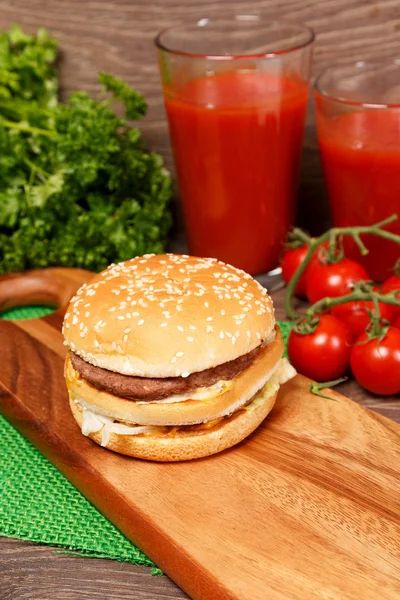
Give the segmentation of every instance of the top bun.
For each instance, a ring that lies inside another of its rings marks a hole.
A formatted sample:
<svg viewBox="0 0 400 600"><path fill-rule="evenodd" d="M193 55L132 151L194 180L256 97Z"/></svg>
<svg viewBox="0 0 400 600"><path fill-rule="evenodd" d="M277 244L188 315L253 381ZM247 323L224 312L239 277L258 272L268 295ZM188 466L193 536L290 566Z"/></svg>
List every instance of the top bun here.
<svg viewBox="0 0 400 600"><path fill-rule="evenodd" d="M191 257L186 255L167 254L138 257L109 267L80 288L68 307L63 324L64 343L90 364L123 374L150 377L166 377L187 376L191 373L204 370L235 359L251 351L272 334L275 324L272 302L265 289L248 274L216 259Z"/></svg>

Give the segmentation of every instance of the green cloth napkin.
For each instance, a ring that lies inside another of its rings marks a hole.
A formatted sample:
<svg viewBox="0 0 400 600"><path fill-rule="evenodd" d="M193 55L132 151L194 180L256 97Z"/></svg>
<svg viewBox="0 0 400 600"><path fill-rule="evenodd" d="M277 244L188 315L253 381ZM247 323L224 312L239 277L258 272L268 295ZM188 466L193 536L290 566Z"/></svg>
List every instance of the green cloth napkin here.
<svg viewBox="0 0 400 600"><path fill-rule="evenodd" d="M160 574L154 563L133 544L107 519L37 450L0 415L0 536L4 536L56 546L90 557L109 558L153 567L153 574ZM41 307L21 307L3 313L2 318L11 319L37 318L52 312L52 309ZM279 322L285 341L290 328L290 323Z"/></svg>

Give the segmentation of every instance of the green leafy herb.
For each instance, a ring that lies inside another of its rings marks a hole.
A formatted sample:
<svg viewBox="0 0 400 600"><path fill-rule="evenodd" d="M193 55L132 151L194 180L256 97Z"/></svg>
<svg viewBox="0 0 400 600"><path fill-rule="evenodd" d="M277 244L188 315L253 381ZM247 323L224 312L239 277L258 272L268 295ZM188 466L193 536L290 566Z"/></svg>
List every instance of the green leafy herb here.
<svg viewBox="0 0 400 600"><path fill-rule="evenodd" d="M56 44L43 29L35 37L26 35L15 26L0 37L0 273L54 265L79 267L98 271L113 262L150 252L162 253L171 219L168 207L171 195L171 180L160 156L145 149L139 129L129 126L128 120L141 118L147 112L144 98L123 81L103 72L99 77L104 89L96 99L83 92L74 92L65 105L57 102L57 78L53 66L56 55ZM117 116L110 107L118 101L124 109L122 116Z"/></svg>

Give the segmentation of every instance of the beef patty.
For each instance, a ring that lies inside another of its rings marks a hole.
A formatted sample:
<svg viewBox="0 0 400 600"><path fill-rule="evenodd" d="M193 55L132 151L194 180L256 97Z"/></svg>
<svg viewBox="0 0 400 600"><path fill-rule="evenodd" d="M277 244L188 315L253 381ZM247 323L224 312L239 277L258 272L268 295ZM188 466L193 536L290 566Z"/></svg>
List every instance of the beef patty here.
<svg viewBox="0 0 400 600"><path fill-rule="evenodd" d="M250 365L259 353L261 346L257 346L254 350L231 361L203 371L193 373L187 377L148 378L121 374L91 365L71 351L70 354L73 367L86 381L98 389L126 399L155 400L178 394L184 393L196 388L210 386L221 380L231 380Z"/></svg>

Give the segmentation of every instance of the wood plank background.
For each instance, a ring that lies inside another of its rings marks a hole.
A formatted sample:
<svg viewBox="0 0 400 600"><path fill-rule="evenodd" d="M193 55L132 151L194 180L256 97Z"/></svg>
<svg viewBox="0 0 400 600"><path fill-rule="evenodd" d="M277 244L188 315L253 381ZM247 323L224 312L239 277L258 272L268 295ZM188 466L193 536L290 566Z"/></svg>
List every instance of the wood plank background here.
<svg viewBox="0 0 400 600"><path fill-rule="evenodd" d="M271 0L253 1L207 0L202 4L197 0L68 0L0 0L0 29L6 29L15 21L31 33L43 25L58 39L61 51L60 64L63 97L76 88L95 92L98 88L96 79L98 71L108 71L125 78L147 97L149 111L142 128L147 144L165 157L168 166L173 168L153 42L154 35L161 29L174 24L183 18L200 17L219 11L233 10L240 12L261 10L273 18L285 17L304 21L315 30L317 37L314 55L313 77L328 65L366 59L399 57L400 39L400 0ZM55 555L52 549L42 548L21 542L3 539L0 543L0 600L72 600L77 599L116 600L125 599L178 600L187 596L166 578L151 578L148 569L107 561L77 559ZM316 143L312 101L307 120L301 177L298 223L314 233L321 231L328 223L327 204ZM389 416L395 417L392 403L384 412Z"/></svg>
<svg viewBox="0 0 400 600"><path fill-rule="evenodd" d="M262 11L270 18L288 18L305 22L314 29L317 35L314 55L313 78L329 64L398 56L400 45L400 4L399 0L223 0L158 0L0 0L0 29L7 28L15 21L31 32L44 25L59 41L61 53L60 65L63 97L76 88L96 92L98 71L107 71L125 78L146 96L150 109L142 128L149 147L160 152L165 158L168 166L172 168L171 152L157 68L153 38L160 29L173 25L183 18L200 17L220 11ZM298 223L314 233L324 230L328 221L327 204L316 143L312 100L307 121L301 178Z"/></svg>

